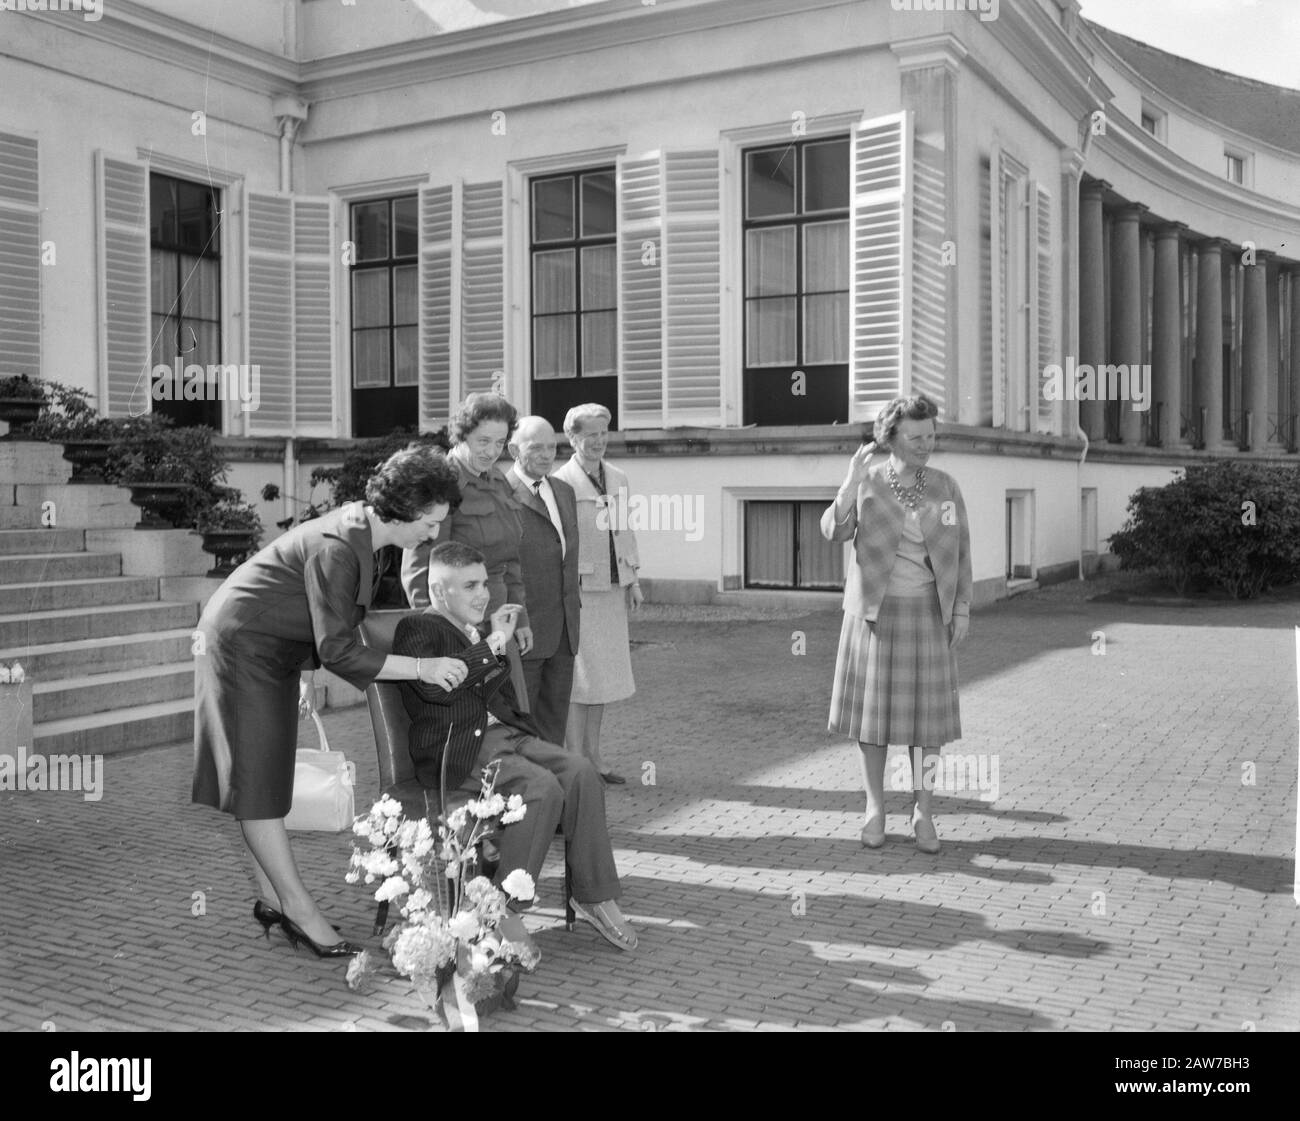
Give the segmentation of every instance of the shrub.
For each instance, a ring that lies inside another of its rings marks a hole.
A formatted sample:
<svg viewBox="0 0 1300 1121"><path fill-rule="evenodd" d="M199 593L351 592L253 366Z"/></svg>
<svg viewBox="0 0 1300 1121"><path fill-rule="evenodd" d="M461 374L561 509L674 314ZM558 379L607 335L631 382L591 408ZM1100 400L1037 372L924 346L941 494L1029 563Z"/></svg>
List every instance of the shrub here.
<svg viewBox="0 0 1300 1121"><path fill-rule="evenodd" d="M179 428L172 426L170 419L157 413L120 422L120 442L112 449L105 470L105 481L123 484L154 482L186 483L190 487L185 508L176 523L182 526L194 526L199 516L217 501L231 496L231 488L223 486L228 468L227 461L214 442L215 430L205 426Z"/></svg>
<svg viewBox="0 0 1300 1121"><path fill-rule="evenodd" d="M253 533L259 543L264 529L256 508L251 504L242 500L242 493L233 488L221 488L228 493L198 515L195 528L201 533L224 531L241 531Z"/></svg>
<svg viewBox="0 0 1300 1121"><path fill-rule="evenodd" d="M46 380L44 384L47 407L39 419L32 423L26 431L29 436L53 442L69 442L79 440L116 438L122 425L128 422L100 416L90 403L88 391L70 387L58 382Z"/></svg>
<svg viewBox="0 0 1300 1121"><path fill-rule="evenodd" d="M0 377L0 399L12 399L35 400L47 398L45 384L41 379L30 377L26 374L19 374Z"/></svg>
<svg viewBox="0 0 1300 1121"><path fill-rule="evenodd" d="M1203 583L1218 587L1234 598L1254 598L1267 589L1300 580L1300 468L1268 466L1228 460L1187 467L1183 476L1160 488L1142 488L1130 498L1126 525L1110 538L1110 547L1125 568L1151 570L1182 595L1192 583Z"/></svg>

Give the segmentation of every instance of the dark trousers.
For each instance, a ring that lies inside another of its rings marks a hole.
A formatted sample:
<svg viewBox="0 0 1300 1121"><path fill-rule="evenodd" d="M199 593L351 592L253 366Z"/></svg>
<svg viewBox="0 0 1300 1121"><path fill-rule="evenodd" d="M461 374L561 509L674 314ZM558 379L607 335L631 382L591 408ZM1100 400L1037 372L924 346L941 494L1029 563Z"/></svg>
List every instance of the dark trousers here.
<svg viewBox="0 0 1300 1121"><path fill-rule="evenodd" d="M567 627L555 654L547 658L523 657L522 664L530 712L547 740L561 745L565 739L574 672L575 655L563 652L567 645Z"/></svg>
<svg viewBox="0 0 1300 1121"><path fill-rule="evenodd" d="M499 723L488 727L474 769L451 800L458 805L479 794L482 768L495 759L501 761L495 790L506 797L521 795L528 810L522 821L504 827L497 839L500 856L497 880L498 884L514 869L523 867L537 883L556 828L561 827L568 844L568 858L572 876L573 898L580 903L594 903L621 897L621 888L606 825L603 779L589 761L559 746Z"/></svg>

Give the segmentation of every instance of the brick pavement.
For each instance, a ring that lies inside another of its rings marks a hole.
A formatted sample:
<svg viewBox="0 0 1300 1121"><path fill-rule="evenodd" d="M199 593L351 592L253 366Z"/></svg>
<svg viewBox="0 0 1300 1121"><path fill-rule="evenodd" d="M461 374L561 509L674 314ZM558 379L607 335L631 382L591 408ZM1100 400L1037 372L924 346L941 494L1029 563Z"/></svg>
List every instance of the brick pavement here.
<svg viewBox="0 0 1300 1121"><path fill-rule="evenodd" d="M767 611L745 619L714 609L686 622L659 608L633 626L637 697L609 710L607 759L632 780L607 798L627 910L640 927L641 949L624 956L583 927L566 934L558 911L558 844L543 880L544 906L532 921L545 961L521 986L521 1007L488 1020L491 1030L861 1029L931 1030L1126 1029L1293 1031L1300 1027L1297 908L1292 898L1297 770L1295 603L1166 608L1083 602L1076 591L1052 589L979 611L961 658L964 739L958 754L998 756L1000 792L992 803L966 793L938 800L942 854L927 858L911 845L905 793L890 794L889 844L871 853L857 844L862 810L855 750L822 734L840 616ZM364 995L345 988L342 967L292 952L279 932L266 942L248 913L253 897L234 823L188 803L190 748L184 744L108 758L103 800L89 803L76 793L0 792L0 1029L427 1030L433 1017L403 979L389 978ZM294 841L305 875L326 910L351 937L368 933L372 907L362 889L344 884L348 837L307 834ZM329 714L330 741L359 763L361 808L375 791L373 748L363 707ZM806 635L806 654L792 654L796 630ZM1243 763L1254 764L1255 784L1242 784Z"/></svg>

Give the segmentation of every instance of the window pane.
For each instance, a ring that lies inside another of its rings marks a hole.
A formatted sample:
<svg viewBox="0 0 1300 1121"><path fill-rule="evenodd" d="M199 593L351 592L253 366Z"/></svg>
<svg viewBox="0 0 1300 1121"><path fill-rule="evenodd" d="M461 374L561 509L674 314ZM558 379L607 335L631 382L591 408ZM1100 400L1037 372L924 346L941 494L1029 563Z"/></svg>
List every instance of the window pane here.
<svg viewBox="0 0 1300 1121"><path fill-rule="evenodd" d="M220 267L217 260L187 256L181 258L182 277L185 289L183 304L185 317L195 317L216 322L220 316Z"/></svg>
<svg viewBox="0 0 1300 1121"><path fill-rule="evenodd" d="M576 316L571 314L534 319L534 377L539 379L567 378L576 376L576 346L575 342Z"/></svg>
<svg viewBox="0 0 1300 1121"><path fill-rule="evenodd" d="M616 329L617 313L613 311L585 313L582 320L583 340L583 377L614 375L616 371Z"/></svg>
<svg viewBox="0 0 1300 1121"><path fill-rule="evenodd" d="M533 310L535 314L575 311L575 277L576 261L574 251L569 249L533 253Z"/></svg>
<svg viewBox="0 0 1300 1121"><path fill-rule="evenodd" d="M803 150L804 164L803 192L805 212L847 208L849 204L849 140L843 139L808 144Z"/></svg>
<svg viewBox="0 0 1300 1121"><path fill-rule="evenodd" d="M746 578L748 583L758 583L790 587L794 587L794 549L792 509L789 503L746 502Z"/></svg>
<svg viewBox="0 0 1300 1121"><path fill-rule="evenodd" d="M390 333L387 328L353 331L353 383L356 388L388 387L390 383L389 370L389 351Z"/></svg>
<svg viewBox="0 0 1300 1121"><path fill-rule="evenodd" d="M152 175L150 179L150 207L151 239L153 243L168 246L174 246L176 242L176 202L175 197L176 181L164 176Z"/></svg>
<svg viewBox="0 0 1300 1121"><path fill-rule="evenodd" d="M616 263L616 246L611 244L582 248L582 309L589 310L613 308L617 306Z"/></svg>
<svg viewBox="0 0 1300 1121"><path fill-rule="evenodd" d="M352 271L352 324L354 328L385 326L389 324L389 301L388 284L389 272L387 268Z"/></svg>
<svg viewBox="0 0 1300 1121"><path fill-rule="evenodd" d="M749 152L746 156L746 180L747 218L795 214L794 181L796 150L792 144L783 147Z"/></svg>
<svg viewBox="0 0 1300 1121"><path fill-rule="evenodd" d="M796 300L792 298L747 301L747 366L782 365L793 365L797 362L796 345Z"/></svg>
<svg viewBox="0 0 1300 1121"><path fill-rule="evenodd" d="M196 254L217 251L215 232L215 207L212 191L205 185L181 181L177 185L178 217L177 241L179 247Z"/></svg>
<svg viewBox="0 0 1300 1121"><path fill-rule="evenodd" d="M585 237L615 234L615 208L614 203L615 181L614 173L606 171L582 175L582 234Z"/></svg>
<svg viewBox="0 0 1300 1121"><path fill-rule="evenodd" d="M811 223L804 227L804 291L810 293L847 290L849 286L849 224L846 220L837 222Z"/></svg>
<svg viewBox="0 0 1300 1121"><path fill-rule="evenodd" d="M150 278L151 282L151 310L158 314L168 314L177 310L177 297L178 253L166 250L156 249L151 252Z"/></svg>
<svg viewBox="0 0 1300 1121"><path fill-rule="evenodd" d="M393 267L394 309L393 318L394 324L418 324L418 268L414 265Z"/></svg>
<svg viewBox="0 0 1300 1121"><path fill-rule="evenodd" d="M196 363L204 366L219 365L221 361L220 346L220 324L193 320L186 322L186 333L189 338L192 349L185 357L186 363Z"/></svg>
<svg viewBox="0 0 1300 1121"><path fill-rule="evenodd" d="M354 204L352 208L352 238L355 248L355 261L387 260L389 247L389 205L387 201Z"/></svg>
<svg viewBox="0 0 1300 1121"><path fill-rule="evenodd" d="M820 531L820 519L826 505L804 501L797 506L797 522L799 553L799 586L841 588L845 579L843 566L844 546L840 543L831 543L825 540Z"/></svg>
<svg viewBox="0 0 1300 1121"><path fill-rule="evenodd" d="M746 235L746 296L783 295L794 294L797 290L796 251L796 229L793 225L747 230Z"/></svg>
<svg viewBox="0 0 1300 1121"><path fill-rule="evenodd" d="M393 200L393 256L398 257L416 256L418 252L418 233L417 200L416 195Z"/></svg>
<svg viewBox="0 0 1300 1121"><path fill-rule="evenodd" d="M168 315L154 314L151 318L151 366L160 365L170 366L176 354L175 341L175 324Z"/></svg>
<svg viewBox="0 0 1300 1121"><path fill-rule="evenodd" d="M559 240L571 240L575 237L574 206L574 181L572 177L533 181L533 236L535 242Z"/></svg>
<svg viewBox="0 0 1300 1121"><path fill-rule="evenodd" d="M395 385L418 385L418 326L396 327L393 332L395 369L393 381Z"/></svg>
<svg viewBox="0 0 1300 1121"><path fill-rule="evenodd" d="M804 362L809 365L847 363L849 346L849 293L837 293L804 297Z"/></svg>

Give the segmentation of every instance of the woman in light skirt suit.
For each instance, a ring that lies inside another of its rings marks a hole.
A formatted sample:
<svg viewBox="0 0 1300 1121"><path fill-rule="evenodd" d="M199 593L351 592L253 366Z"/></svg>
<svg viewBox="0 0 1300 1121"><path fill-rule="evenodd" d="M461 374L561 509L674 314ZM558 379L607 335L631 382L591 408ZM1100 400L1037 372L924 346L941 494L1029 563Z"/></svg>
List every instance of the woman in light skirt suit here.
<svg viewBox="0 0 1300 1121"><path fill-rule="evenodd" d="M864 845L875 849L885 842L884 772L889 743L909 745L915 797L911 821L917 848L929 854L940 851L932 816L933 789L925 777L934 773L941 745L961 738L957 677L953 649L967 636L972 586L969 531L964 501L954 478L927 466L936 438L937 405L923 394L897 398L882 409L874 425L874 438L854 454L839 493L820 521L824 537L831 542L852 541L844 598L844 614L830 710L829 730L858 740L866 795L866 820L860 836ZM870 463L878 448L889 451L888 459Z"/></svg>
<svg viewBox="0 0 1300 1121"><path fill-rule="evenodd" d="M626 474L604 460L611 413L603 405L587 404L569 409L563 428L575 452L554 475L573 487L577 501L581 611L581 637L575 661L573 688L565 739L568 750L584 754L598 769L607 783L623 784L626 778L607 769L600 755L600 735L605 705L631 696L635 690L631 667L627 611L637 609L644 600L637 577L639 558L634 532L626 526L629 488Z"/></svg>
<svg viewBox="0 0 1300 1121"><path fill-rule="evenodd" d="M292 805L299 708L310 705L310 680L301 671L321 664L362 690L373 680L415 680L452 689L469 671L460 659L393 656L361 645L353 630L365 614L379 579L374 554L386 545L411 546L438 535L439 526L460 498L454 476L440 452L414 445L391 456L369 480L365 502L350 503L290 529L236 569L208 603L199 622L195 662L195 764L191 799L235 816L251 855L260 894L252 912L265 931L278 924L295 947L303 943L321 958L357 954L362 947L339 938L304 885L293 856L284 820Z"/></svg>

